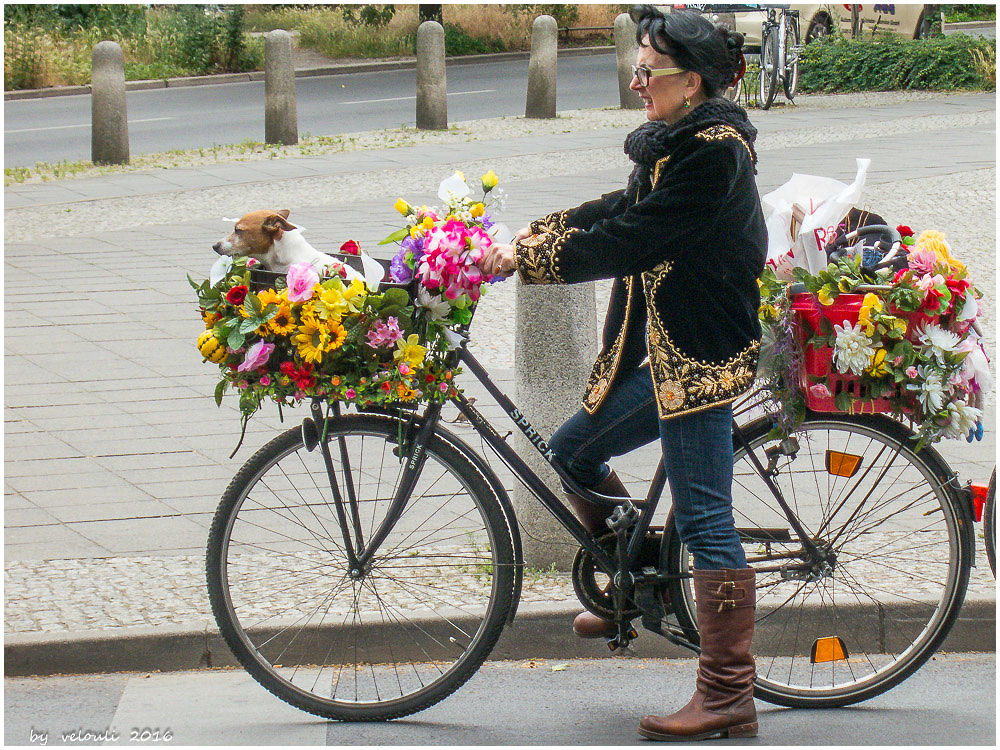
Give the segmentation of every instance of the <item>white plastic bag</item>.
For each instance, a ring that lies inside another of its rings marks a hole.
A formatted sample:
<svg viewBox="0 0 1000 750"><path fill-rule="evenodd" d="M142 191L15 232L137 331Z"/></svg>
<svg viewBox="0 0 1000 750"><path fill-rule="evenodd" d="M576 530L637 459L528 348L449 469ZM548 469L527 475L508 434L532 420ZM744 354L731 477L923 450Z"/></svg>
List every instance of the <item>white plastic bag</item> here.
<svg viewBox="0 0 1000 750"><path fill-rule="evenodd" d="M870 160L858 158L856 179L849 185L834 179L794 173L789 181L761 198L768 235L768 250L767 261L774 269L779 278L790 280L793 267L803 267L814 274L826 267L828 262L823 248L833 237L839 224L861 197Z"/></svg>

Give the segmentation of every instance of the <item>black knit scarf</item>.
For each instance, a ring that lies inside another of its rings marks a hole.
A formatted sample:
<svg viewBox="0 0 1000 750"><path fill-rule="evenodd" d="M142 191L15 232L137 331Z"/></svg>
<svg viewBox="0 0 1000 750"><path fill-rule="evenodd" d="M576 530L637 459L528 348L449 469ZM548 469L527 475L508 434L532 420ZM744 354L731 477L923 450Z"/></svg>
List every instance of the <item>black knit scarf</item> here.
<svg viewBox="0 0 1000 750"><path fill-rule="evenodd" d="M640 187L650 188L652 171L658 161L672 152L674 148L696 132L713 125L731 125L742 135L749 145L753 163L758 161L753 145L758 131L750 122L744 109L729 100L717 98L707 100L672 125L662 121L649 121L629 134L624 141L624 152L636 165L628 181L627 195L634 198Z"/></svg>

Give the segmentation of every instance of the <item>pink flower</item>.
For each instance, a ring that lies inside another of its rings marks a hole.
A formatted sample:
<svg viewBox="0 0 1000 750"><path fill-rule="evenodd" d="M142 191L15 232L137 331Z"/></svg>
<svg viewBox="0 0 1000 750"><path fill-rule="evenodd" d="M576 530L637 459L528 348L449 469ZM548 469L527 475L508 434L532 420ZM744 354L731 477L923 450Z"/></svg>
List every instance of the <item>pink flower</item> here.
<svg viewBox="0 0 1000 750"><path fill-rule="evenodd" d="M912 365L905 370L906 376L911 379L916 379L918 376L918 371L916 367Z"/></svg>
<svg viewBox="0 0 1000 750"><path fill-rule="evenodd" d="M402 338L402 332L399 326L398 318L391 316L385 321L376 320L369 332L367 336L367 343L374 349L393 346L396 342Z"/></svg>
<svg viewBox="0 0 1000 750"><path fill-rule="evenodd" d="M242 372L255 369L265 364L276 346L272 343L266 343L262 341L258 341L248 349L242 363L238 366L237 371Z"/></svg>
<svg viewBox="0 0 1000 750"><path fill-rule="evenodd" d="M933 251L925 250L921 250L908 254L907 259L909 268L916 274L922 276L931 273L935 264L938 260L937 256Z"/></svg>
<svg viewBox="0 0 1000 750"><path fill-rule="evenodd" d="M893 361L893 365L897 367L901 365L904 359L902 355L895 357Z"/></svg>
<svg viewBox="0 0 1000 750"><path fill-rule="evenodd" d="M439 388L440 392L445 393L448 391L449 387L448 383L444 382L442 382L439 386Z"/></svg>
<svg viewBox="0 0 1000 750"><path fill-rule="evenodd" d="M244 380L242 380L237 383L237 387L242 390L244 390L248 388L248 382Z"/></svg>
<svg viewBox="0 0 1000 750"><path fill-rule="evenodd" d="M404 376L409 374L411 370L409 366L406 362L401 362L398 367L399 373Z"/></svg>
<svg viewBox="0 0 1000 750"><path fill-rule="evenodd" d="M255 258L251 257L247 259L246 266L249 268L255 267L261 263Z"/></svg>
<svg viewBox="0 0 1000 750"><path fill-rule="evenodd" d="M272 381L271 380L269 376L265 375L263 375L260 379L260 384L265 387L270 385Z"/></svg>
<svg viewBox="0 0 1000 750"><path fill-rule="evenodd" d="M355 390L352 388L348 388L344 393L345 399L354 399L357 395Z"/></svg>
<svg viewBox="0 0 1000 750"><path fill-rule="evenodd" d="M820 398L828 398L832 396L832 394L829 389L825 384L820 383L810 386L809 389L810 393L815 397Z"/></svg>
<svg viewBox="0 0 1000 750"><path fill-rule="evenodd" d="M319 282L318 272L309 264L294 264L289 269L286 275L286 279L288 290L288 298L290 302L300 302L310 299L313 293L313 289Z"/></svg>
<svg viewBox="0 0 1000 750"><path fill-rule="evenodd" d="M306 397L304 396L306 395L304 391L300 389L301 390L296 390L294 397L296 400L300 400Z"/></svg>

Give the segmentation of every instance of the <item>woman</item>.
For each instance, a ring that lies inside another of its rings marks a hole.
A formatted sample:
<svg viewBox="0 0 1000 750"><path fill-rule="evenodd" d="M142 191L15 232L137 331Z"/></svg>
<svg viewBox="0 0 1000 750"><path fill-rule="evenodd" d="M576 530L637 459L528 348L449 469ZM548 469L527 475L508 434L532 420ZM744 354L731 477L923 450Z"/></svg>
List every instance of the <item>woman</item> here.
<svg viewBox="0 0 1000 750"><path fill-rule="evenodd" d="M550 214L517 233L513 245L495 245L482 263L484 272L507 275L516 270L524 283L572 283L614 278L602 347L578 412L557 431L549 445L581 484L605 495L626 496L625 488L606 464L608 459L660 438L677 527L694 560L693 576L701 644L696 694L684 708L668 717L649 716L640 721L640 733L651 739L668 740L757 735L757 720L752 695L754 663L749 651L754 621L755 584L734 526L732 511L732 401L753 383L760 341L758 278L765 264L766 233L754 176L756 131L741 108L719 96L740 72L742 36L716 27L695 12L676 12L664 15L649 5L633 8L639 46L631 87L642 98L648 122L625 138L625 151L636 164L626 188L570 210ZM585 611L574 622L574 631L585 637L614 636L615 625ZM587 529L601 531L608 511L572 495L568 498Z"/></svg>

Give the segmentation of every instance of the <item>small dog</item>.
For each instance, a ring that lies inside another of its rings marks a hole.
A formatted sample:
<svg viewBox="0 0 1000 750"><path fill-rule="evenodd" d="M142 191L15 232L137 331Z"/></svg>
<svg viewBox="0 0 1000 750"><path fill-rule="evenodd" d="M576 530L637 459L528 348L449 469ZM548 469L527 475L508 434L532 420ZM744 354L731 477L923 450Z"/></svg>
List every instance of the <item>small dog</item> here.
<svg viewBox="0 0 1000 750"><path fill-rule="evenodd" d="M283 209L278 211L262 210L251 212L236 221L234 233L212 245L214 251L220 255L237 257L250 256L260 261L266 270L285 274L292 264L310 263L322 276L329 266L342 267L341 263L335 258L312 247L302 236L302 230L288 221L289 210Z"/></svg>

